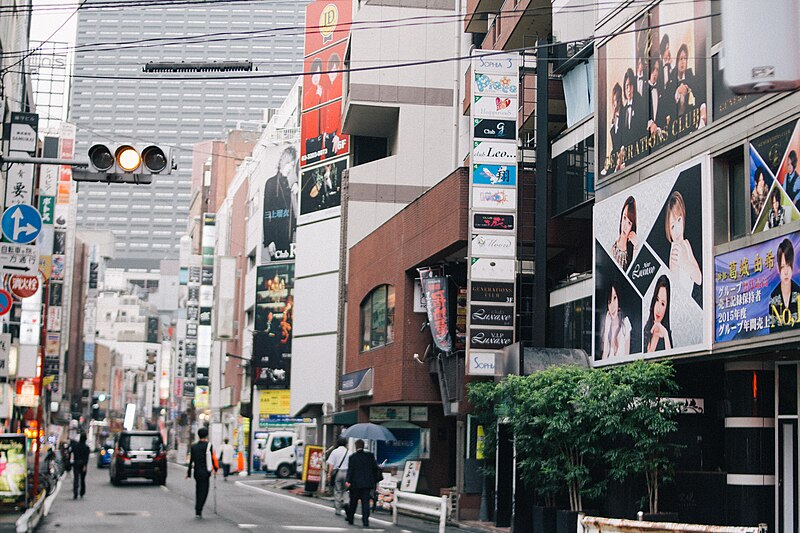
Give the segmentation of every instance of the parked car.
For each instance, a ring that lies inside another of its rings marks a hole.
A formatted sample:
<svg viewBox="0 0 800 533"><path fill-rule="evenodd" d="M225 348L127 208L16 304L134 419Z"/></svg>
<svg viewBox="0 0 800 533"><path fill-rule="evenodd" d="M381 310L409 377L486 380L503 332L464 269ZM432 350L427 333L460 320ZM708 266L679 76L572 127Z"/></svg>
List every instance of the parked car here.
<svg viewBox="0 0 800 533"><path fill-rule="evenodd" d="M112 456L114 451L114 441L108 438L98 450L97 455L97 467L100 468L109 467L111 463Z"/></svg>
<svg viewBox="0 0 800 533"><path fill-rule="evenodd" d="M155 431L123 431L118 436L111 461L109 473L111 483L115 485L126 479L135 478L142 478L151 479L155 484L165 485L167 476L167 456L165 447L159 432Z"/></svg>

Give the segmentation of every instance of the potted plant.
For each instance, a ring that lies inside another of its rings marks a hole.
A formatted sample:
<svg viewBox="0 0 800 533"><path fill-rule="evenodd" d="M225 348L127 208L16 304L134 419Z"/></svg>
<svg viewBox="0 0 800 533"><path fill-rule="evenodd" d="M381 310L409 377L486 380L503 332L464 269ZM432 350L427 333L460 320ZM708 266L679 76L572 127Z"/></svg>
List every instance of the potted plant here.
<svg viewBox="0 0 800 533"><path fill-rule="evenodd" d="M552 502L559 485L568 493L570 510L558 513L557 532L574 532L577 527L577 514L583 510L584 497L598 497L603 491L605 482L592 478L590 467L601 459L600 434L597 430L599 419L603 412L599 377L600 373L572 366L550 368L528 376L509 376L504 382L504 392L509 402L509 419L514 431L518 463L527 477Z"/></svg>
<svg viewBox="0 0 800 533"><path fill-rule="evenodd" d="M632 364L616 367L608 373L613 382L612 392L608 399L609 413L604 431L616 444L606 452L612 478L621 481L631 476L644 475L647 489L648 512L644 519L654 521L677 521L677 513L662 513L659 505L661 484L670 480L674 466L674 457L679 447L666 441L668 436L677 431L677 417L681 409L680 405L668 399L677 395L678 388L671 365L664 363L649 363L640 361Z"/></svg>

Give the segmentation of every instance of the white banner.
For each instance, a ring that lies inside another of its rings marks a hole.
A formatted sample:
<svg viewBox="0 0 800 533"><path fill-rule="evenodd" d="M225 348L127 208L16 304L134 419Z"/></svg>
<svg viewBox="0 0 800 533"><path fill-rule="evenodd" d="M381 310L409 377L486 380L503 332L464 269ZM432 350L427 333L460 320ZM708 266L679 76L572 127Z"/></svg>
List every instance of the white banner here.
<svg viewBox="0 0 800 533"><path fill-rule="evenodd" d="M515 257L516 251L516 237L512 235L494 235L472 234L472 257Z"/></svg>
<svg viewBox="0 0 800 533"><path fill-rule="evenodd" d="M508 188L476 187L472 187L472 207L479 209L500 209L515 210L517 204L516 189Z"/></svg>
<svg viewBox="0 0 800 533"><path fill-rule="evenodd" d="M516 165L517 161L517 149L516 142L512 141L497 141L475 140L473 146L472 158L474 163L507 164L512 165Z"/></svg>
<svg viewBox="0 0 800 533"><path fill-rule="evenodd" d="M478 258L473 258L470 273L472 279L513 281L515 278L515 263L514 259Z"/></svg>
<svg viewBox="0 0 800 533"><path fill-rule="evenodd" d="M518 100L516 97L502 96L475 96L473 99L473 116L477 118L513 120L516 119L518 112Z"/></svg>

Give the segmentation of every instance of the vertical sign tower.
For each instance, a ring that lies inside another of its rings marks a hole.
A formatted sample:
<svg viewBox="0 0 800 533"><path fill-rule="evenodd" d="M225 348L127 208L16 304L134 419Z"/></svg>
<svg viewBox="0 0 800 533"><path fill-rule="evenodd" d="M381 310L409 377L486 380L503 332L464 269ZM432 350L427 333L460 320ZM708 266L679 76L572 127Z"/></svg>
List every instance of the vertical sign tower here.
<svg viewBox="0 0 800 533"><path fill-rule="evenodd" d="M498 352L514 341L515 293L516 265L517 155L519 75L519 53L487 54L477 51L471 62L471 99L470 220L469 264L468 269L469 299L467 321L468 333L466 373L470 375L494 375Z"/></svg>

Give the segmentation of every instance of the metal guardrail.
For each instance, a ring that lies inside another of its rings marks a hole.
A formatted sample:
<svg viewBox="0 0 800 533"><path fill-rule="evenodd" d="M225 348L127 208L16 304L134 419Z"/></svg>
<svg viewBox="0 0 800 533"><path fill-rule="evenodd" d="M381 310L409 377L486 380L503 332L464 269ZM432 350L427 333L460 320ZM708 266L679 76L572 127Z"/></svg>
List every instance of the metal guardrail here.
<svg viewBox="0 0 800 533"><path fill-rule="evenodd" d="M439 518L439 533L444 533L448 517L449 501L449 497L445 495L438 497L400 491L395 492L392 511L393 524L397 525L399 511L410 511L410 512Z"/></svg>

